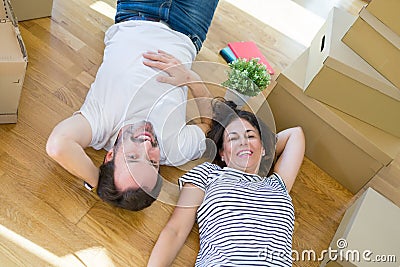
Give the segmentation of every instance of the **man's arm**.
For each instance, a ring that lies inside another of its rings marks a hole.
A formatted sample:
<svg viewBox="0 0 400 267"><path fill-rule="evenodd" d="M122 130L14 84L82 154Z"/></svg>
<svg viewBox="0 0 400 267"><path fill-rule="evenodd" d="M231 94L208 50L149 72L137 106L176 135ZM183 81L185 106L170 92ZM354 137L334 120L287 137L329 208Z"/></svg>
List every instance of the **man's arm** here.
<svg viewBox="0 0 400 267"><path fill-rule="evenodd" d="M177 86L188 86L188 87L192 94L200 114L200 123L196 124L206 133L208 132L211 126L212 112L211 102L212 96L208 89L202 81L201 77L198 74L191 70L186 68L180 61L171 55L163 51L159 50L158 52L148 52L143 55L147 60L143 62L146 66L157 68L166 72L170 76L158 76L157 81Z"/></svg>
<svg viewBox="0 0 400 267"><path fill-rule="evenodd" d="M84 116L77 114L60 122L53 130L48 139L46 146L47 154L72 174L82 179L91 185L95 187L97 186L99 173L99 168L95 166L92 160L87 155L84 150L90 143L92 136L91 126Z"/></svg>

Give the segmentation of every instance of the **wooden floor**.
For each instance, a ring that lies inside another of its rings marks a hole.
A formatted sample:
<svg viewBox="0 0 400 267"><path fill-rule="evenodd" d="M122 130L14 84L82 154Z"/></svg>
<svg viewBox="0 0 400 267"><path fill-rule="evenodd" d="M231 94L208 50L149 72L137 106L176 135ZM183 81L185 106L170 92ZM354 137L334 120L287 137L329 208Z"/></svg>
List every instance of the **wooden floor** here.
<svg viewBox="0 0 400 267"><path fill-rule="evenodd" d="M49 158L45 152L45 142L55 124L69 116L80 107L102 59L104 31L113 23L112 19L92 9L95 0L54 0L52 17L21 22L20 30L29 55L29 62L20 103L18 124L0 126L0 266L145 266L154 243L174 207L157 201L151 207L140 212L131 212L111 207L83 188L81 181L73 177ZM346 209L357 198L306 158L292 192L296 215L293 249L300 251L313 248L317 253L327 248ZM304 45L298 43L276 29L245 13L226 0L221 0L207 39L197 59L221 62L217 52L230 41L255 40L278 73L294 60L305 49ZM369 184L400 206L400 156L390 167L383 170ZM198 230L195 226L173 266L193 266L198 249ZM326 0L298 0L297 3L315 13L333 2ZM364 3L360 0L335 1L337 5L356 14ZM162 167L162 173L174 181L182 172L170 167ZM96 164L100 164L105 152L87 149ZM293 266L319 266L318 261L296 261ZM106 0L96 4L114 7L116 0ZM285 0L275 0L277 5ZM281 19L286 19L283 13Z"/></svg>

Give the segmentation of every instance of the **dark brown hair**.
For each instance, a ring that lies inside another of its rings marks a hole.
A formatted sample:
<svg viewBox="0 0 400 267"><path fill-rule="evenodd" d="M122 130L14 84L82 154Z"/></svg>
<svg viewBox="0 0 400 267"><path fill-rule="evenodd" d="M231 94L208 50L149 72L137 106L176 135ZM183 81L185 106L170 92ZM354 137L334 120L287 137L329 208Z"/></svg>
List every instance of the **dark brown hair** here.
<svg viewBox="0 0 400 267"><path fill-rule="evenodd" d="M162 184L162 178L158 173L157 181L155 187L151 191L146 188L130 189L122 191L117 190L115 186L114 179L114 173L115 167L113 159L101 165L100 168L99 180L98 184L97 193L101 199L115 206L125 209L134 211L138 211L150 206L155 200L158 196L161 190Z"/></svg>
<svg viewBox="0 0 400 267"><path fill-rule="evenodd" d="M276 140L276 135L270 130L268 126L259 119L257 117L254 113L248 111L237 109L237 105L232 101L225 101L224 99L216 98L213 103L213 118L211 130L208 132L207 137L213 141L216 146L215 156L213 163L222 167L226 167L226 162L222 161L219 152L223 147L223 134L227 126L234 120L239 118L244 119L257 129L260 135L263 146L266 152L266 155L262 157L260 166L259 175L264 176L268 175L274 160Z"/></svg>

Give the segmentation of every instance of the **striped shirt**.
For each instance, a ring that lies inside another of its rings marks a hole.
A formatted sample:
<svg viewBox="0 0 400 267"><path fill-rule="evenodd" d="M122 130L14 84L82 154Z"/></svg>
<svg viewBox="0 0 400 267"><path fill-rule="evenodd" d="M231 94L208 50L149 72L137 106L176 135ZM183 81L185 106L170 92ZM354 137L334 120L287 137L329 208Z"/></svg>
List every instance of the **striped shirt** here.
<svg viewBox="0 0 400 267"><path fill-rule="evenodd" d="M199 226L200 247L195 266L292 266L291 252L292 246L292 237L294 225L294 210L291 199L281 178L275 173L267 178L226 167L222 168L216 165L206 162L194 168L179 179L180 188L186 183L191 183L205 192L204 200L197 211L197 222Z"/></svg>

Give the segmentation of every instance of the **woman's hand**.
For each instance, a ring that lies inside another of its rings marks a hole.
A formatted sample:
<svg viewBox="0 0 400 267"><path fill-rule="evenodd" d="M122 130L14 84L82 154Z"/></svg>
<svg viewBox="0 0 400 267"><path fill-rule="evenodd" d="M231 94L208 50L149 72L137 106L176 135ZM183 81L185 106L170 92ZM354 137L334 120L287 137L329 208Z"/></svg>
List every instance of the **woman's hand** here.
<svg viewBox="0 0 400 267"><path fill-rule="evenodd" d="M143 61L143 64L147 66L156 68L165 72L170 76L163 76L161 75L157 77L157 81L177 86L181 86L190 83L201 80L198 74L189 69L177 59L173 56L161 50L156 51L158 52L147 52L142 55L146 60Z"/></svg>

